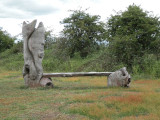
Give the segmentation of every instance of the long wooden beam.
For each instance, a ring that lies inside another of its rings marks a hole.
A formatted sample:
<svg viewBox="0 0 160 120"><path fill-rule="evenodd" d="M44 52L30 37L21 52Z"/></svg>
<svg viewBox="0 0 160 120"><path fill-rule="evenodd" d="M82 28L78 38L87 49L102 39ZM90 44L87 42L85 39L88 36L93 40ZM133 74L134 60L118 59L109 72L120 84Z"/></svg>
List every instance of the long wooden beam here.
<svg viewBox="0 0 160 120"><path fill-rule="evenodd" d="M72 72L70 73L43 73L43 77L72 77L85 76L108 76L112 73L114 72Z"/></svg>

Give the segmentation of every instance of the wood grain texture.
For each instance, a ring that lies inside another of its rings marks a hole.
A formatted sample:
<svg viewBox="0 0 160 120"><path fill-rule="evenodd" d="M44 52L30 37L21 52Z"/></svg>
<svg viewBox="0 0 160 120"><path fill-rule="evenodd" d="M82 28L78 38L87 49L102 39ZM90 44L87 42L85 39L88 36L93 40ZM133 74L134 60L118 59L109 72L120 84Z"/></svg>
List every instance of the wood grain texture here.
<svg viewBox="0 0 160 120"><path fill-rule="evenodd" d="M72 72L70 73L43 73L43 77L73 77L86 76L108 76L112 73L114 72Z"/></svg>

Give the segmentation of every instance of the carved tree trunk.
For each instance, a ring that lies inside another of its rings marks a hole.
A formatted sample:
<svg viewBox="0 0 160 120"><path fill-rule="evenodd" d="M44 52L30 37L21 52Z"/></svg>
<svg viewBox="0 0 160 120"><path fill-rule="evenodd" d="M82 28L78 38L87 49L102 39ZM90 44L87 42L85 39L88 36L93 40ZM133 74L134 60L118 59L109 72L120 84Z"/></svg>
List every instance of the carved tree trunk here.
<svg viewBox="0 0 160 120"><path fill-rule="evenodd" d="M126 67L125 67L121 68L121 69L116 71L109 75L108 79L108 83L107 86L110 87L118 86L123 87L129 87L130 81L131 83L131 78L130 73L129 75L126 69Z"/></svg>
<svg viewBox="0 0 160 120"><path fill-rule="evenodd" d="M46 86L51 85L51 84L47 84L48 82L51 83L51 79L47 78L43 79L42 78L43 73L42 62L44 55L44 45L45 43L44 38L45 30L42 22L41 21L36 29L35 27L37 20L34 20L34 21L28 24L25 22L23 22L22 33L24 41L24 60L23 75L26 87L27 86L34 87L39 86ZM41 84L42 83L43 83L43 85ZM46 82L44 81L48 81ZM46 84L44 85L44 83ZM52 85L53 87L53 84Z"/></svg>

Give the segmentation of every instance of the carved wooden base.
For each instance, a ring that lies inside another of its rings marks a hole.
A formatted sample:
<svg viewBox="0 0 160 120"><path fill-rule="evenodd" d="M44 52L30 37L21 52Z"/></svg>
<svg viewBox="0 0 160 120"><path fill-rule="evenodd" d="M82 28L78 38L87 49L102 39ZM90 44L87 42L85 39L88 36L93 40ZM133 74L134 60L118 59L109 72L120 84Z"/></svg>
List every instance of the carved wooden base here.
<svg viewBox="0 0 160 120"><path fill-rule="evenodd" d="M109 75L108 79L108 83L107 86L110 87L118 86L123 87L129 87L130 81L131 83L131 78L130 73L129 75L126 69L126 67L125 67L121 68L121 69L116 71Z"/></svg>

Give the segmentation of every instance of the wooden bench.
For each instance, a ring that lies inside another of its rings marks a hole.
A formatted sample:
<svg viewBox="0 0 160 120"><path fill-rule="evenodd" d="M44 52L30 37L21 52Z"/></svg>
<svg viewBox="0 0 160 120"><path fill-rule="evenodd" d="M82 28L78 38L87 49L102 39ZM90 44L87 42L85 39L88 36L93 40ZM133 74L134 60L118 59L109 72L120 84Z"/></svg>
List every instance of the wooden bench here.
<svg viewBox="0 0 160 120"><path fill-rule="evenodd" d="M131 78L127 71L126 72L126 68L125 67L117 71L113 72L77 72L61 73L43 73L43 79L42 77L41 82L42 80L41 85L46 86L51 86L51 85L53 86L52 82L51 77L75 77L90 76L109 76L109 78L107 82L107 86L112 87L114 86L129 87L130 81L131 83Z"/></svg>
<svg viewBox="0 0 160 120"><path fill-rule="evenodd" d="M112 73L114 72L71 72L69 73L43 73L43 77L45 78L54 77L73 77L86 76L108 76Z"/></svg>

